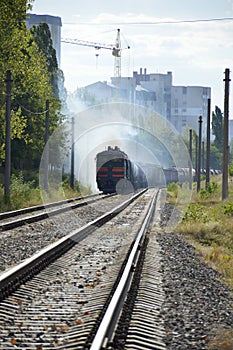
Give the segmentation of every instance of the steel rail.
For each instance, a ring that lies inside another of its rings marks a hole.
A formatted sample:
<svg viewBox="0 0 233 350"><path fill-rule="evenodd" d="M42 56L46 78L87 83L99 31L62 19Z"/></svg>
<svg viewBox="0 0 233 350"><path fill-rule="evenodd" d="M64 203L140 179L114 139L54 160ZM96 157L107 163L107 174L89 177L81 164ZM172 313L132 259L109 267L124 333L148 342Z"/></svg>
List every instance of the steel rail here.
<svg viewBox="0 0 233 350"><path fill-rule="evenodd" d="M62 255L72 247L83 239L97 228L101 226L106 222L110 220L127 207L131 203L146 191L148 189L144 189L122 203L110 211L106 213L82 227L73 231L69 234L62 238L56 242L51 244L32 256L32 257L26 259L21 263L15 266L9 270L0 275L0 301L1 301L17 289L20 285L24 283L38 273L52 262Z"/></svg>
<svg viewBox="0 0 233 350"><path fill-rule="evenodd" d="M84 202L79 202L75 204L71 204L70 206L63 207L46 212L41 213L30 216L25 217L12 221L0 223L0 231L4 231L17 227L21 226L27 223L32 223L38 221L43 220L51 216L54 216L76 208L91 204L99 200L103 199L103 197L99 197L99 195L96 199L96 195L90 195L86 197L79 197L76 199L51 203L47 205L43 206L37 206L20 210L13 212L8 212L5 214L10 213L8 214L13 213L12 215L7 217L13 217L15 212L16 217L17 216L36 211L58 206L64 204L88 198L94 197L94 198ZM115 195L113 194L104 197L104 198ZM4 212L3 215L4 217Z"/></svg>
<svg viewBox="0 0 233 350"><path fill-rule="evenodd" d="M144 222L139 230L130 254L122 275L122 276L109 304L109 305L99 326L93 341L91 345L90 350L97 350L102 349L103 344L106 342L106 337L108 341L109 340L106 336L110 328L113 328L112 320L116 318L116 313L119 313L119 309L118 305L122 303L127 291L129 287L129 279L131 278L137 255L142 239L152 219L156 202L158 191L155 191L151 201Z"/></svg>
<svg viewBox="0 0 233 350"><path fill-rule="evenodd" d="M91 194L89 195L71 198L66 199L55 202L51 202L51 203L37 205L16 210L4 212L0 213L0 221L8 218L17 216L34 212L35 211L44 210L42 209L47 209L61 205L71 203L75 201L77 201L94 197L101 195L102 194Z"/></svg>

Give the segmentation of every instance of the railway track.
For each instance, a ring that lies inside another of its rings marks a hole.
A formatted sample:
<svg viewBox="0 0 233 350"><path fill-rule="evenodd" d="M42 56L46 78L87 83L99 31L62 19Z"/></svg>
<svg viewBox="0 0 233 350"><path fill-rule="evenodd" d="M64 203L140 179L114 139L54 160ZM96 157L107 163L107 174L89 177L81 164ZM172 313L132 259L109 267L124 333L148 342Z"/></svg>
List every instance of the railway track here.
<svg viewBox="0 0 233 350"><path fill-rule="evenodd" d="M159 311L163 300L159 269L159 258L151 267L151 260L156 257L159 249L154 240L154 233L150 239L147 233L152 218L157 195L150 190L145 193L139 193L125 202L120 206L95 220L81 229L76 230L36 255L0 276L0 312L3 317L0 322L0 348L5 350L14 348L21 349L90 349L95 350L103 348L115 349L132 348L132 344L137 348L148 343L150 350L153 343L159 349L166 349L163 340L163 326ZM128 295L132 305L129 311L129 299L126 303L126 310L122 308ZM139 318L140 310L148 308L148 313ZM156 296L156 303L151 299L154 292ZM145 335L150 338L150 342L146 341ZM135 326L137 337L131 335L135 332Z"/></svg>
<svg viewBox="0 0 233 350"><path fill-rule="evenodd" d="M4 219L8 221L4 223L6 229L1 232L0 249L0 272L5 270L12 266L29 257L33 254L49 244L58 240L73 230L85 225L88 222L92 221L124 200L121 196L108 196L98 195L96 196L76 201L70 205L65 203L61 207L55 208L55 212L60 214L55 215L53 207L51 210L54 212L50 215L50 209L37 211L31 214L22 214L16 218ZM14 213L8 213L11 215Z"/></svg>
<svg viewBox="0 0 233 350"><path fill-rule="evenodd" d="M89 195L82 197L78 197L70 199L60 201L47 204L30 207L8 212L0 213L0 231L4 231L30 223L39 222L37 221L43 220L51 216L59 215L59 214L87 205L94 203L99 200L110 197L111 195L91 194L93 195ZM18 219L14 218L18 217Z"/></svg>

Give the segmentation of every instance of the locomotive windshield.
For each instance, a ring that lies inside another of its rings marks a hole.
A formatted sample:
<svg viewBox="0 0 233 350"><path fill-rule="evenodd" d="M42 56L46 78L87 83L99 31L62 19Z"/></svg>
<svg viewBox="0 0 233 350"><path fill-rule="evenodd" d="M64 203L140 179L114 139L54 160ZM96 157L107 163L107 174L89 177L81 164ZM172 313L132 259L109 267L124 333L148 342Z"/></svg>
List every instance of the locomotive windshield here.
<svg viewBox="0 0 233 350"><path fill-rule="evenodd" d="M97 158L97 168L98 168L109 162L115 164L117 163L122 164L124 160L123 158L114 158L114 157L112 158L108 156L102 156Z"/></svg>

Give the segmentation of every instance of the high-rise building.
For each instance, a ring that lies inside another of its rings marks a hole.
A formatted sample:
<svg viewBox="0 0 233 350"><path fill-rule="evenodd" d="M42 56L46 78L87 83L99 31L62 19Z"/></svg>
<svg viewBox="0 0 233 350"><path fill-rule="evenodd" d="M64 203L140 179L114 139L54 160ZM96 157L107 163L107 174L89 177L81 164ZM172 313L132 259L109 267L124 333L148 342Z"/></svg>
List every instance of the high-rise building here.
<svg viewBox="0 0 233 350"><path fill-rule="evenodd" d="M60 17L48 15L40 15L29 13L27 18L26 21L26 25L30 28L35 25L35 26L41 23L45 23L48 24L49 28L50 28L51 36L53 42L53 46L56 51L58 66L60 67L61 47L61 32L62 22Z"/></svg>
<svg viewBox="0 0 233 350"><path fill-rule="evenodd" d="M202 122L203 120L202 129L204 134L206 131L208 104L208 99L211 98L211 87L193 86L172 86L171 101L171 122L180 133L187 126L197 131L198 132L199 125L198 122L199 116L202 116Z"/></svg>
<svg viewBox="0 0 233 350"><path fill-rule="evenodd" d="M145 106L154 110L163 116L170 121L171 119L171 99L172 77L172 72L167 72L167 74L155 73L151 74L147 74L147 71L145 67L144 72L140 67L140 73L133 72L133 76L136 80L137 86L137 103L145 105Z"/></svg>

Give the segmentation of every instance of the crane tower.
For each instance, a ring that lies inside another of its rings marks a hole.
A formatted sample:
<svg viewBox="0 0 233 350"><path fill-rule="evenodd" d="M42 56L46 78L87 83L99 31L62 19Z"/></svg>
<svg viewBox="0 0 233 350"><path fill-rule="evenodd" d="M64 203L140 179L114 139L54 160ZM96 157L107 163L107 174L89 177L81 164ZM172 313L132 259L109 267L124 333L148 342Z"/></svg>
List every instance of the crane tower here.
<svg viewBox="0 0 233 350"><path fill-rule="evenodd" d="M62 39L61 41L65 43L67 43L84 46L93 47L97 50L102 49L107 49L112 51L112 55L113 55L115 59L114 64L114 77L118 78L121 77L121 50L122 52L121 44L120 33L120 29L117 29L117 35L115 43L115 45L111 44L104 44L76 39ZM130 46L127 46L127 49L130 49Z"/></svg>
<svg viewBox="0 0 233 350"><path fill-rule="evenodd" d="M115 47L112 52L112 54L115 58L114 71L114 77L118 78L121 77L121 46L120 33L120 29L117 29L117 35L116 40Z"/></svg>

